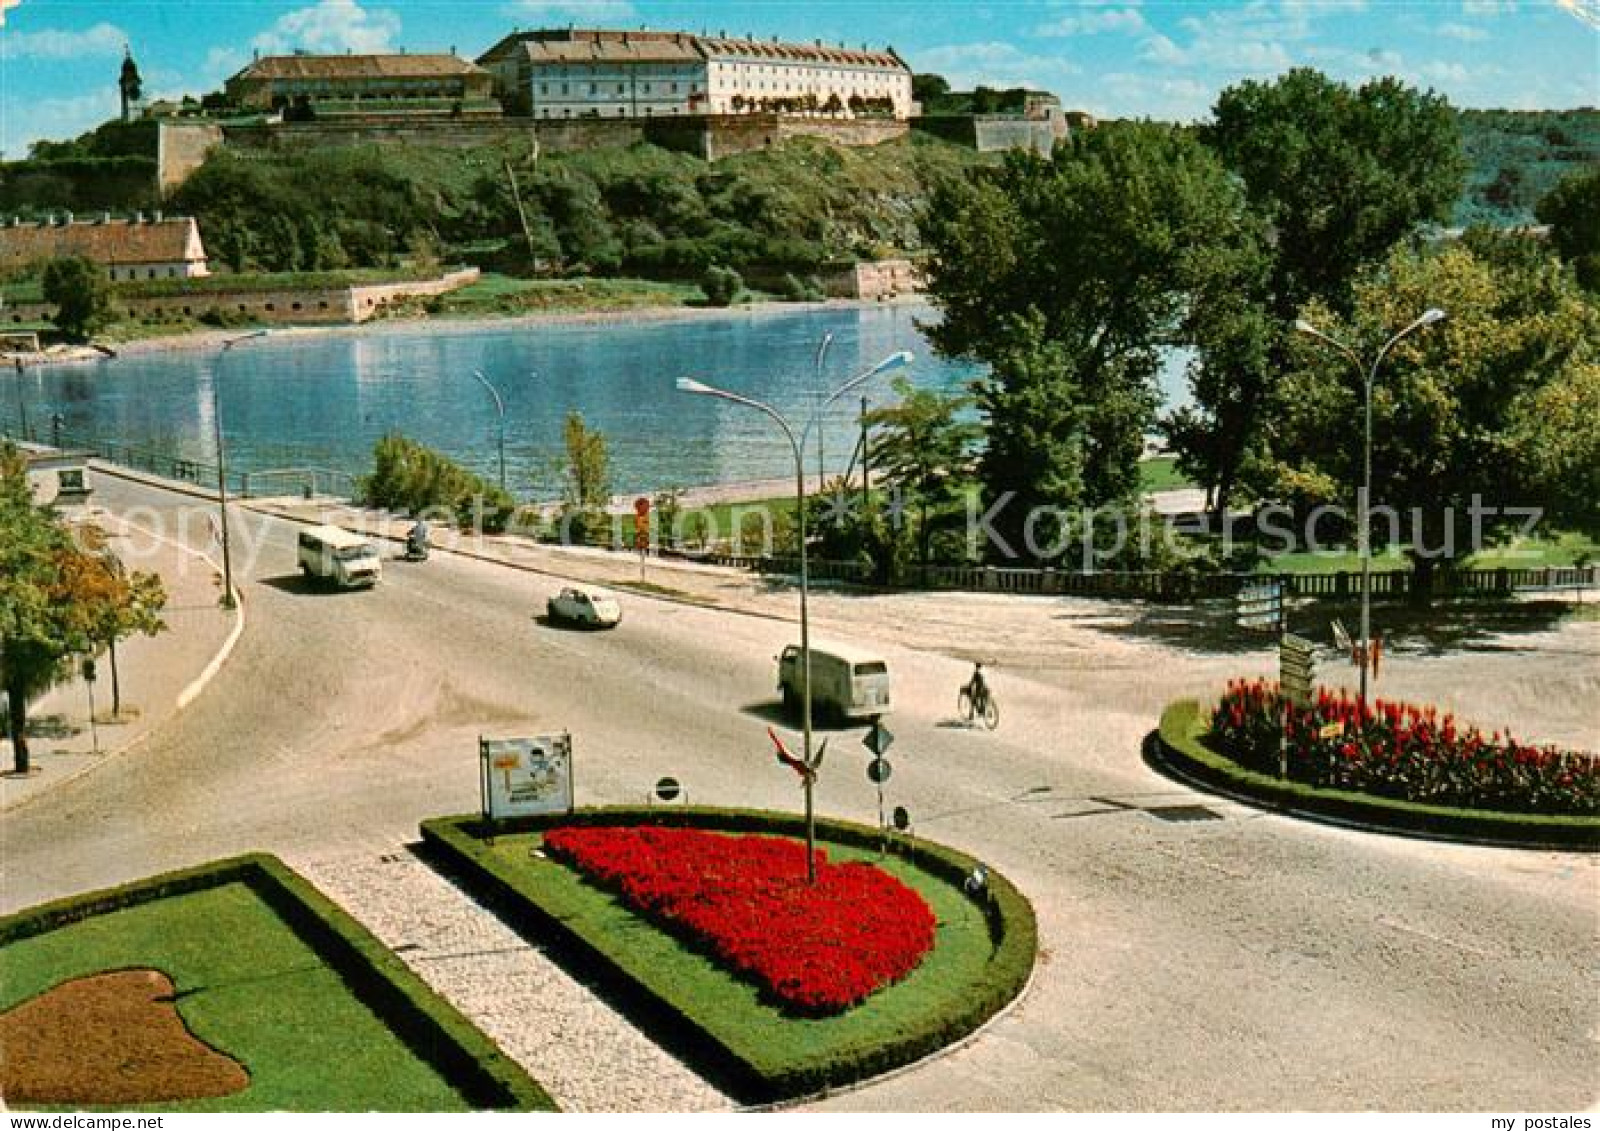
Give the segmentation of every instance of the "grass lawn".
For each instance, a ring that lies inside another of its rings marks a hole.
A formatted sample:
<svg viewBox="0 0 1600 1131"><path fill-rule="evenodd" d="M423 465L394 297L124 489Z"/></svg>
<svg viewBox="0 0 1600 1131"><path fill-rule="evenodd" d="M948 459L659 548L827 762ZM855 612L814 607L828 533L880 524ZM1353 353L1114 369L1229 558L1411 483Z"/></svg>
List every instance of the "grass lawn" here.
<svg viewBox="0 0 1600 1131"><path fill-rule="evenodd" d="M1176 457L1160 456L1140 461L1139 466L1141 491L1147 493L1192 488L1198 486L1176 470Z"/></svg>
<svg viewBox="0 0 1600 1131"><path fill-rule="evenodd" d="M791 1016L763 1001L756 987L721 968L711 958L683 944L627 909L616 897L587 882L567 866L532 854L542 841L537 832L498 837L489 849L497 871L568 929L598 943L630 975L670 1001L673 1007L705 1028L719 1042L769 1077L821 1071L834 1064L869 1057L873 1050L928 1029L930 1018L954 1015L991 973L994 945L982 910L954 886L894 856L882 861L872 852L825 842L830 860L866 859L878 864L923 895L938 923L934 947L909 977L881 990L842 1015L822 1019Z"/></svg>
<svg viewBox="0 0 1600 1131"><path fill-rule="evenodd" d="M1600 559L1600 543L1585 535L1567 532L1553 532L1547 537L1514 540L1503 546L1492 547L1463 559L1459 568L1474 569L1532 569L1572 566L1585 554L1591 560ZM1360 557L1353 549L1331 549L1324 551L1277 555L1258 565L1258 571L1265 573L1326 573L1344 571L1355 573L1360 572ZM1372 563L1373 571L1410 570L1411 560L1398 548L1386 547L1374 553Z"/></svg>
<svg viewBox="0 0 1600 1131"><path fill-rule="evenodd" d="M486 316L546 311L583 311L624 309L652 306L685 306L704 297L699 287L689 284L632 279L577 279L533 280L486 273L476 282L433 300L429 303L430 312L450 316Z"/></svg>
<svg viewBox="0 0 1600 1131"><path fill-rule="evenodd" d="M168 974L177 990L177 1009L193 1034L244 1064L253 1082L232 1096L150 1106L165 1110L462 1111L471 1107L446 1078L411 1052L351 991L341 978L244 883L234 882L95 916L13 942L0 949L0 1009L8 1009L67 980L119 969L151 967Z"/></svg>

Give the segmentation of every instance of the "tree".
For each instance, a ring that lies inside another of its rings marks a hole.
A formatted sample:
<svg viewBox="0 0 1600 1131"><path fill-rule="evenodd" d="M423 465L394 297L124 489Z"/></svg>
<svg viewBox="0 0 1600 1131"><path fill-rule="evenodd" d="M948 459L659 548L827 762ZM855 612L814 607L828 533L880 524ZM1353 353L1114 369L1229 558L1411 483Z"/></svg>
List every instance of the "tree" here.
<svg viewBox="0 0 1600 1131"><path fill-rule="evenodd" d="M899 505L916 507L918 560L926 567L937 522L947 515L951 505L959 500L963 488L972 478L974 449L982 433L976 421L962 418L973 402L971 396L952 396L916 388L902 376L893 382L900 403L867 413L867 426L877 429L871 444L872 462L880 477L900 491Z"/></svg>
<svg viewBox="0 0 1600 1131"><path fill-rule="evenodd" d="M1373 522L1374 543L1397 540L1408 547L1424 594L1434 566L1469 554L1485 536L1520 525L1528 508L1538 508L1593 530L1600 522L1593 415L1600 395L1595 370L1600 358L1600 309L1555 262L1484 258L1465 245L1437 251L1396 250L1385 263L1361 273L1352 291L1352 312L1345 318L1318 301L1307 306L1304 317L1366 358L1390 335L1430 306L1447 311L1447 322L1404 339L1386 358L1373 395L1373 507L1393 509L1402 521L1380 517ZM1350 506L1361 477L1362 382L1347 359L1311 338L1296 342L1293 367L1275 396L1270 471L1279 496L1302 504L1337 503Z"/></svg>
<svg viewBox="0 0 1600 1131"><path fill-rule="evenodd" d="M25 464L14 446L0 446L0 678L16 771L27 772L30 760L27 738L27 712L30 701L68 673L74 656L91 654L98 646L134 631L159 631L159 610L164 600L159 580L140 573L118 580L99 551L104 539L88 531L69 532L47 509L34 504L27 485Z"/></svg>
<svg viewBox="0 0 1600 1131"><path fill-rule="evenodd" d="M1573 266L1579 282L1589 291L1600 291L1600 166L1567 174L1538 204L1534 212L1538 219L1551 227L1551 241L1563 258Z"/></svg>
<svg viewBox="0 0 1600 1131"><path fill-rule="evenodd" d="M111 313L109 283L105 273L99 265L83 257L67 257L48 261L42 277L42 291L45 301L57 305L54 322L67 335L77 338L86 337L106 321Z"/></svg>
<svg viewBox="0 0 1600 1131"><path fill-rule="evenodd" d="M944 318L928 332L942 353L986 361L993 373L978 384L978 402L987 422L987 443L979 474L991 501L1013 490L1022 509L1009 521L1014 533L1030 505L1093 505L1129 499L1138 491L1138 460L1158 402L1155 385L1165 347L1180 340L1191 289L1230 258L1220 251L1247 245L1257 238L1238 188L1215 157L1181 129L1149 122L1125 122L1075 134L1048 159L1013 153L992 174L940 189L923 225L930 249L929 289Z"/></svg>
<svg viewBox="0 0 1600 1131"><path fill-rule="evenodd" d="M933 73L913 74L912 81L912 98L927 108L928 104L950 93L950 84L944 76Z"/></svg>
<svg viewBox="0 0 1600 1131"><path fill-rule="evenodd" d="M1269 82L1248 81L1224 90L1200 136L1240 179L1252 209L1270 233L1258 265L1247 264L1212 291L1217 301L1195 310L1197 361L1190 374L1193 410L1168 419L1165 428L1184 469L1212 485L1215 509L1225 512L1241 473L1256 467L1264 407L1286 362L1285 336L1297 310L1314 298L1336 310L1347 310L1353 277L1425 221L1444 221L1462 188L1465 167L1456 115L1443 97L1420 93L1391 78L1377 79L1355 90L1304 67Z"/></svg>
<svg viewBox="0 0 1600 1131"><path fill-rule="evenodd" d="M713 264L706 271L701 283L701 288L709 305L719 307L731 306L738 298L743 289L743 281L737 270Z"/></svg>
<svg viewBox="0 0 1600 1131"><path fill-rule="evenodd" d="M564 485L564 507L570 521L577 521L580 525L579 533L586 535L590 524L599 521L610 501L611 490L609 460L606 438L602 433L587 426L580 411L570 411L566 418L563 431L567 460L567 472Z"/></svg>
<svg viewBox="0 0 1600 1131"><path fill-rule="evenodd" d="M121 716L120 671L117 656L117 642L135 634L154 636L167 628L160 614L166 603L165 587L158 575L136 571L129 573L107 543L103 531L88 525L75 530L75 545L79 551L63 562L64 584L73 595L72 605L82 617L81 630L92 646L107 649L112 679L112 716Z"/></svg>

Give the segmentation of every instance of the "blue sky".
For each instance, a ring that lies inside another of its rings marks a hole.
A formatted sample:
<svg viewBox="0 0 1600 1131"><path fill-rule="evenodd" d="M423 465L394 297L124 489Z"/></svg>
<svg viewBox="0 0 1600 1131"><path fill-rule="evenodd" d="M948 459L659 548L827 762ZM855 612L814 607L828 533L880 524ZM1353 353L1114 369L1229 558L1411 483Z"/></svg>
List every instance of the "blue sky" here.
<svg viewBox="0 0 1600 1131"><path fill-rule="evenodd" d="M1109 117L1204 118L1221 88L1245 78L1268 78L1294 65L1310 65L1351 83L1385 73L1440 92L1462 107L1554 108L1600 105L1600 0L1252 0L1238 4L1176 0L746 0L742 4L664 0L135 0L118 4L75 0L0 0L0 149L7 160L21 157L34 139L71 137L116 113L116 76L125 42L133 47L151 97L207 92L248 61L252 51L449 50L473 57L515 27L578 25L683 29L892 45L917 71L938 71L960 88L977 83L1039 86L1059 92L1067 106Z"/></svg>

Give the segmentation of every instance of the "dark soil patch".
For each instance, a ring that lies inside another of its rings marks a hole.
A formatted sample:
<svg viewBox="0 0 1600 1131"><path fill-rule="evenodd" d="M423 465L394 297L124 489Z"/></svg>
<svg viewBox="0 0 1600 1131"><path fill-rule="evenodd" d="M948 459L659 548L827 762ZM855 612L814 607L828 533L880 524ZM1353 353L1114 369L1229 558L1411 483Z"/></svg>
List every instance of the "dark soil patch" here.
<svg viewBox="0 0 1600 1131"><path fill-rule="evenodd" d="M132 969L76 979L58 985L0 1015L0 1091L11 1104L112 1105L168 1102L226 1095L248 1088L251 1079L242 1065L196 1038L186 1027L175 1006L173 982L162 972L151 969Z"/></svg>

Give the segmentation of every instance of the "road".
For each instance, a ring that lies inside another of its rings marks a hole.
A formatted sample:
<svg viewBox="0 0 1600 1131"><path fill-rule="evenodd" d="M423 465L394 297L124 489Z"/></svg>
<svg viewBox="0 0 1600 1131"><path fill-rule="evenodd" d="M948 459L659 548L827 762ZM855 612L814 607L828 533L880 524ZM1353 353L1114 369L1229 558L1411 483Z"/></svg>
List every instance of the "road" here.
<svg viewBox="0 0 1600 1131"><path fill-rule="evenodd" d="M1040 918L1042 961L1027 996L975 1042L935 1062L821 1103L822 1108L909 1110L1566 1110L1593 1105L1600 1076L1600 999L1595 986L1600 875L1593 857L1436 844L1351 832L1259 813L1184 790L1146 768L1138 748L1162 699L1206 688L1260 659L1146 641L1134 647L1109 624L1037 627L1038 671L1027 667L1028 643L1015 639L993 682L1005 717L997 733L967 730L952 719L954 694L970 669L961 648L916 647L962 599L829 596L817 601L818 634L883 644L897 687L889 803L908 806L921 833L986 858L1030 895ZM293 862L395 851L427 816L476 809L478 736L571 729L580 803L640 802L660 775L677 776L695 803L796 808L794 776L773 761L763 729L774 721L773 657L796 633L782 621L624 595L625 622L607 634L566 631L535 619L559 580L441 553L422 566L388 562L385 583L370 593L320 594L296 576L293 524L240 511L238 542L259 541L260 556L235 560L251 620L233 657L197 703L139 750L3 818L3 911L235 852L267 849ZM1594 631L1539 636L1538 655L1487 652L1429 669L1444 684L1476 679L1496 707L1529 695L1553 702L1598 686ZM857 730L835 732L816 796L820 812L871 822L877 813ZM204 512L198 501L103 479L101 505L169 523ZM1550 709L1559 730L1593 726L1582 701ZM1103 631L1107 663L1096 665L1093 634ZM1074 605L1049 606L1070 622Z"/></svg>

